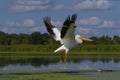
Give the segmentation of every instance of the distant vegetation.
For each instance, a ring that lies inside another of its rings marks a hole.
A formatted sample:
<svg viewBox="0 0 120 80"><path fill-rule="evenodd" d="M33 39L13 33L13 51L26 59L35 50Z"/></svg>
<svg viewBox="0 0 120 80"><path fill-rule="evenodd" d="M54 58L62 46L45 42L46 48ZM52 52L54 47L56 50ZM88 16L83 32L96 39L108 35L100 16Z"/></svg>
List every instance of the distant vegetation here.
<svg viewBox="0 0 120 80"><path fill-rule="evenodd" d="M18 34L14 33L10 34L0 31L0 45L10 45L25 44L39 45L43 45L48 44L46 45L54 43L55 45L55 43L57 44L59 44L55 42L47 33L43 33L43 34L39 32L34 32L30 34L22 34L24 33ZM95 45L99 44L110 45L119 45L120 43L120 37L117 35L113 36L113 38L106 35L104 35L100 37L94 36L89 37L91 38L95 41L91 43L84 42L84 44L88 43L87 44Z"/></svg>
<svg viewBox="0 0 120 80"><path fill-rule="evenodd" d="M24 33L18 34L14 33L10 34L0 31L0 52L28 52L26 51L31 52L52 52L61 45L60 44L59 42L55 42L54 39L50 38L52 37L50 36L46 33L34 32L30 34L22 34ZM72 49L72 51L77 52L120 52L120 37L117 35L116 35L112 37L106 36L108 35L104 35L100 37L95 36L89 37L95 41L91 42L84 42L82 45L82 46Z"/></svg>
<svg viewBox="0 0 120 80"><path fill-rule="evenodd" d="M23 33L19 34L14 34L16 33L11 34L5 33L1 31L0 32L0 45L10 45L23 44L34 44L35 45L40 44L44 44L49 42L50 38L50 36L46 33L42 34L39 32L34 32L30 34L21 34Z"/></svg>

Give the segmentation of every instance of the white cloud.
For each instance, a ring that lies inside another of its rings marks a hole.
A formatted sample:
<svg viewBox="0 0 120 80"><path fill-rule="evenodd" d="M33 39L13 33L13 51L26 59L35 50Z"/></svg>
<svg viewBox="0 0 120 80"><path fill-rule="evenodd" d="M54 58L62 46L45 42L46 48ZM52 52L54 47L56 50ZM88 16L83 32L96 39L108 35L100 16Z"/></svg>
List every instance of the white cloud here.
<svg viewBox="0 0 120 80"><path fill-rule="evenodd" d="M20 23L13 21L8 21L7 24L7 26L12 26L10 27L16 26L20 26Z"/></svg>
<svg viewBox="0 0 120 80"><path fill-rule="evenodd" d="M45 26L37 26L33 27L29 30L33 32L38 31L42 33L48 32L47 31L45 27Z"/></svg>
<svg viewBox="0 0 120 80"><path fill-rule="evenodd" d="M99 28L103 28L108 27L108 28L113 27L115 27L115 22L113 21L103 21L103 24L97 27Z"/></svg>
<svg viewBox="0 0 120 80"><path fill-rule="evenodd" d="M40 29L40 27L35 27L31 28L32 33L33 32L41 30Z"/></svg>
<svg viewBox="0 0 120 80"><path fill-rule="evenodd" d="M35 21L32 19L24 19L24 20L20 22L14 21L9 21L7 22L7 26L16 27L30 27L35 26Z"/></svg>
<svg viewBox="0 0 120 80"><path fill-rule="evenodd" d="M23 26L35 26L35 21L32 19L25 19L23 22Z"/></svg>
<svg viewBox="0 0 120 80"><path fill-rule="evenodd" d="M2 28L3 33L4 32L8 32L8 28L7 27L3 27L5 28Z"/></svg>
<svg viewBox="0 0 120 80"><path fill-rule="evenodd" d="M45 4L50 2L50 0L16 0L16 2L14 3L18 4L22 4L25 5L23 4L28 5L34 5Z"/></svg>
<svg viewBox="0 0 120 80"><path fill-rule="evenodd" d="M77 28L77 32L79 32L83 34L87 34L93 30L89 28L78 27L80 28Z"/></svg>
<svg viewBox="0 0 120 80"><path fill-rule="evenodd" d="M91 18L84 19L80 19L77 23L78 25L85 26L91 26L95 28L110 28L114 27L118 24L117 21L105 20L103 20L97 17L89 17Z"/></svg>
<svg viewBox="0 0 120 80"><path fill-rule="evenodd" d="M101 24L101 20L97 17L91 17L87 19L83 19L79 20L79 24L82 25L90 25L95 26Z"/></svg>
<svg viewBox="0 0 120 80"><path fill-rule="evenodd" d="M109 0L100 0L96 1L96 4L97 8L106 9L108 9L110 7L111 3L110 4Z"/></svg>
<svg viewBox="0 0 120 80"><path fill-rule="evenodd" d="M89 33L93 33L93 34L99 34L99 33L102 33L102 31L98 32L99 29L104 30L107 28L108 29L110 30L110 29L112 30L112 29L117 29L118 27L117 26L118 25L118 21L115 20L112 21L112 20L105 20L105 19L101 19L99 17L90 17L90 18L86 18L86 19L80 19L80 20L78 20L77 25L80 25L81 27L77 27L77 29L76 29L78 33L81 33L81 34L89 34ZM94 33L93 32L94 32Z"/></svg>
<svg viewBox="0 0 120 80"><path fill-rule="evenodd" d="M106 9L110 8L111 4L109 0L84 0L81 2L77 2L73 7L73 9Z"/></svg>
<svg viewBox="0 0 120 80"><path fill-rule="evenodd" d="M37 10L42 10L50 8L52 5L52 0L15 0L15 1L14 5L10 8L14 11L17 12L23 12Z"/></svg>

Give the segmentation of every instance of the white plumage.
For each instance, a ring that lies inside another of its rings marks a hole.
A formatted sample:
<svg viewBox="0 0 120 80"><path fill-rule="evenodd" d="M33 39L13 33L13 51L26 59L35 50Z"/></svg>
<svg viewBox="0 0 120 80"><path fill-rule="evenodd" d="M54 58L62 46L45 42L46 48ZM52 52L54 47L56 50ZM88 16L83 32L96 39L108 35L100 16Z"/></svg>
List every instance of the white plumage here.
<svg viewBox="0 0 120 80"><path fill-rule="evenodd" d="M55 53L59 51L65 50L65 55L67 55L67 54L69 50L70 49L74 47L75 47L83 42L82 40L91 41L93 41L91 39L87 38L84 37L79 35L75 35L75 30L76 26L75 23L77 16L78 15L74 14L70 17L70 16L67 17L63 24L63 26L61 30L61 31L56 28L56 27L52 25L49 17L45 17L44 20L44 22L48 32L49 32L52 37L53 35L53 37L56 41L60 41L62 45L62 46L57 49L54 51ZM65 57L66 60L66 56ZM64 61L66 61L65 59Z"/></svg>
<svg viewBox="0 0 120 80"><path fill-rule="evenodd" d="M55 35L54 38L56 41L60 41L61 43L62 44L63 44L62 40L60 36L61 32L56 28L52 28L53 31Z"/></svg>

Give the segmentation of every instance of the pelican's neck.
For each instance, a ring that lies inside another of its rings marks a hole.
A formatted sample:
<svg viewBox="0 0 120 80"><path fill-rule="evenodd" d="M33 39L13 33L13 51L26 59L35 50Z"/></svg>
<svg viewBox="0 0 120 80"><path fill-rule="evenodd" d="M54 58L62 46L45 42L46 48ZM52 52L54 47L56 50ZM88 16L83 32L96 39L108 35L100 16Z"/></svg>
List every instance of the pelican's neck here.
<svg viewBox="0 0 120 80"><path fill-rule="evenodd" d="M75 39L77 43L77 44L81 44L83 42L80 38L80 35L76 35L75 38Z"/></svg>

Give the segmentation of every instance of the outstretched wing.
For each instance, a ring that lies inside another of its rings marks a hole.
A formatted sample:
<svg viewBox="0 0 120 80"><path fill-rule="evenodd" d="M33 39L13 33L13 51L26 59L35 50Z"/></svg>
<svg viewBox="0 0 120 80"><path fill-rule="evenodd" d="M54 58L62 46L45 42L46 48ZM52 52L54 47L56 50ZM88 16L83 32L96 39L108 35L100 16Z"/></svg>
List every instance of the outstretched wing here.
<svg viewBox="0 0 120 80"><path fill-rule="evenodd" d="M74 14L70 17L69 15L64 22L63 26L61 30L61 38L64 44L65 42L65 44L68 43L73 42L75 39L75 26L76 28L75 23L77 16L78 15Z"/></svg>
<svg viewBox="0 0 120 80"><path fill-rule="evenodd" d="M49 32L49 33L56 41L60 41L61 43L60 32L56 27L51 24L51 20L50 17L45 17L44 20L43 20L48 32Z"/></svg>

